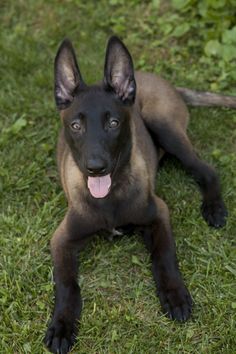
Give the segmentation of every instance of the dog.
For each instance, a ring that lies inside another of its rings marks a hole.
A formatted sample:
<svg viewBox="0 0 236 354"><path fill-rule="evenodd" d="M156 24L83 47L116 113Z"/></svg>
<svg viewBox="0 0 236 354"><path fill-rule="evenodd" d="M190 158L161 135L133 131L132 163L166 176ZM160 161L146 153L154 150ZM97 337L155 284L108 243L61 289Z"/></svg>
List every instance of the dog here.
<svg viewBox="0 0 236 354"><path fill-rule="evenodd" d="M146 243L151 255L153 274L162 309L169 318L182 322L189 318L192 310L192 298L183 281L178 265L167 204L155 194L155 180L159 162L165 153L173 155L193 177L200 188L202 199L201 211L204 218L209 225L217 228L226 225L227 211L221 195L219 180L214 169L198 158L186 133L189 114L184 101L195 105L216 104L236 106L235 99L202 93L195 94L191 90L172 87L167 81L151 73L135 72L131 56L127 48L118 37L112 36L108 42L106 51L103 82L90 86L86 85L82 77L71 42L67 38L62 42L55 59L55 100L60 113L63 127L59 137L57 152L57 161L61 181L68 203L68 210L63 220L55 232L51 241L51 251L54 265L55 297L54 312L45 337L45 344L52 353L68 353L74 342L82 308L80 288L77 282L78 274L78 253L94 233L104 230L115 234L119 228L129 225L142 229Z"/></svg>

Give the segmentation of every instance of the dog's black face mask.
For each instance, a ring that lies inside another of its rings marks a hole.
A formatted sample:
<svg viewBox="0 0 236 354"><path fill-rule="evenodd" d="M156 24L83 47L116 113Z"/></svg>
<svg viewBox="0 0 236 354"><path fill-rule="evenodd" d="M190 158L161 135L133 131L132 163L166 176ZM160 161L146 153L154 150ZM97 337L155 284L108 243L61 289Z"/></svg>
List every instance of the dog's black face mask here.
<svg viewBox="0 0 236 354"><path fill-rule="evenodd" d="M65 136L70 147L75 161L87 180L88 187L93 197L98 198L102 198L106 196L112 186L113 179L116 171L128 159L130 152L130 119L129 110L121 106L120 102L109 93L105 92L104 89L97 87L90 87L76 96L74 102L64 115Z"/></svg>
<svg viewBox="0 0 236 354"><path fill-rule="evenodd" d="M102 84L98 86L88 86L84 83L77 64L75 54L71 43L67 40L64 41L59 49L55 62L55 97L57 105L61 112L65 129L65 136L68 144L71 150L75 161L85 177L89 191L94 198L103 198L107 196L112 185L115 177L116 170L121 168L124 163L129 159L131 148L130 121L130 110L135 98L136 88L132 60L127 50L121 41L116 37L112 37L108 43L105 62L104 75L104 80Z"/></svg>

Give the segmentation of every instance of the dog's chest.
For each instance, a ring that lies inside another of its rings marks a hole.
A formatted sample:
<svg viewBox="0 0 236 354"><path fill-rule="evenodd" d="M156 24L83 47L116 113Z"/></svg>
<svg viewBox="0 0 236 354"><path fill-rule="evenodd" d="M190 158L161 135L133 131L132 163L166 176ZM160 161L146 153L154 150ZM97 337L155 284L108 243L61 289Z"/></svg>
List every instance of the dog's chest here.
<svg viewBox="0 0 236 354"><path fill-rule="evenodd" d="M102 229L106 230L115 237L119 232L119 227L121 227L130 224L137 224L142 223L142 219L145 217L146 211L148 204L148 195L144 189L142 189L142 184L137 183L134 187L126 188L115 191L105 200L98 201L97 207L95 211Z"/></svg>

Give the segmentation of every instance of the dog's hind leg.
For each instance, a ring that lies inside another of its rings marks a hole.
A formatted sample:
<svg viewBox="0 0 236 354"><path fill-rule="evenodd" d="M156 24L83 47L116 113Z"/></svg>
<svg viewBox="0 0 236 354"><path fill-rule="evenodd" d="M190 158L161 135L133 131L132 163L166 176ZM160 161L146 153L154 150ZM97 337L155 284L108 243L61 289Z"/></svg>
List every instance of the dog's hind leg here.
<svg viewBox="0 0 236 354"><path fill-rule="evenodd" d="M192 302L191 297L183 281L178 267L175 246L174 238L173 238L170 224L168 208L164 201L154 195L153 200L155 207L156 215L154 218L154 222L144 230L144 239L149 251L151 252L152 266L153 275L155 280L162 308L169 318L178 320L179 321L186 321L190 316L192 308Z"/></svg>
<svg viewBox="0 0 236 354"><path fill-rule="evenodd" d="M78 251L82 248L85 241L94 230L91 229L92 225L88 226L85 225L72 210L69 210L64 219L54 234L51 243L51 251L53 259L54 267L55 295L55 303L53 315L51 322L49 325L44 341L49 350L53 353L61 353L65 354L69 352L71 346L73 345L77 331L78 320L79 320L82 308L82 303L79 286L77 282L78 270Z"/></svg>
<svg viewBox="0 0 236 354"><path fill-rule="evenodd" d="M188 121L188 111L186 106L180 96L170 84L164 80L152 74L136 73L138 92L138 96L137 105L140 111L145 124L156 143L162 147L165 151L171 154L180 160L187 171L191 173L200 187L203 196L202 211L203 216L209 225L216 227L225 226L227 213L221 194L219 180L213 168L198 158L186 134L186 130Z"/></svg>
<svg viewBox="0 0 236 354"><path fill-rule="evenodd" d="M156 120L152 120L147 123L148 129L164 150L179 159L182 164L188 172L192 175L199 186L202 193L203 199L201 208L203 217L209 225L216 227L220 227L224 226L226 222L227 212L225 205L221 196L221 192L219 179L214 169L205 162L204 162L198 158L188 137L184 130L177 124L171 124Z"/></svg>

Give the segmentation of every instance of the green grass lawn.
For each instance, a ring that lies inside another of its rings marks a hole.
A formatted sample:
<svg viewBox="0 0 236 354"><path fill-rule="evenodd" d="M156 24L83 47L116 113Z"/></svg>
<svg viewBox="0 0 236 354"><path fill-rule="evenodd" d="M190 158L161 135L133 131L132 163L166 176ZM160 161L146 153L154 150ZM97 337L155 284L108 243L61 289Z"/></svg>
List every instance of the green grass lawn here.
<svg viewBox="0 0 236 354"><path fill-rule="evenodd" d="M70 37L76 48L81 69L86 81L91 82L102 78L104 54L107 39L113 32L122 37L133 55L136 68L154 71L171 80L176 85L208 90L212 87L224 87L225 91L236 94L231 77L226 75L221 81L223 69L217 65L217 59L204 60L201 31L176 39L166 29L164 35L161 27L177 12L164 0L158 9L158 1L131 1L113 0L107 1L47 0L2 0L0 14L0 199L0 268L0 354L47 353L42 342L53 304L52 265L49 250L50 237L65 213L66 202L59 184L55 160L55 147L60 124L53 97L53 61L59 43L66 36ZM104 239L96 238L81 255L81 283L84 306L78 341L72 353L87 354L127 354L181 353L227 354L236 353L235 325L236 313L236 257L235 246L236 212L236 112L225 109L192 109L189 133L200 156L216 167L221 178L224 197L229 210L228 225L220 230L209 229L199 213L200 196L191 178L185 174L177 162L168 160L159 173L157 193L169 204L181 270L195 302L192 319L188 323L182 324L172 322L162 314L151 274L149 256L138 236L124 237L111 243ZM191 36L194 36L195 46L191 46Z"/></svg>

